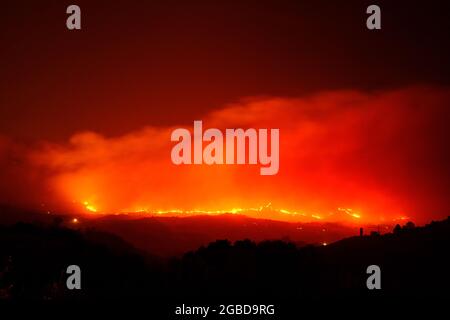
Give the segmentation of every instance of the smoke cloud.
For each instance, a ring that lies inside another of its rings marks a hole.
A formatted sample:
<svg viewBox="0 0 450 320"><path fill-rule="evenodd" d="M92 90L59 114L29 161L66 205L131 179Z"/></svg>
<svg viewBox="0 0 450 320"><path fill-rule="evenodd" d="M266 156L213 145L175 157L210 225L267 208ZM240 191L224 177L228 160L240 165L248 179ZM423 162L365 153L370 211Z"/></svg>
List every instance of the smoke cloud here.
<svg viewBox="0 0 450 320"><path fill-rule="evenodd" d="M274 207L323 215L338 208L353 208L369 222L406 216L420 222L446 217L449 214L450 160L448 155L450 89L437 87L413 87L383 92L343 91L321 92L307 97L250 97L204 115L203 119L192 119L192 122L165 127L146 127L122 136L107 137L95 132L77 132L65 143L43 141L29 147L0 136L0 202L30 207L42 206L67 210L82 210L88 205L99 212L139 211L138 210L226 210L232 208L257 207L271 202ZM169 139L173 130L181 127L192 130L193 120L202 120L204 128L280 128L280 165L278 175L261 177L258 165L177 165L171 163L170 152L174 143Z"/></svg>

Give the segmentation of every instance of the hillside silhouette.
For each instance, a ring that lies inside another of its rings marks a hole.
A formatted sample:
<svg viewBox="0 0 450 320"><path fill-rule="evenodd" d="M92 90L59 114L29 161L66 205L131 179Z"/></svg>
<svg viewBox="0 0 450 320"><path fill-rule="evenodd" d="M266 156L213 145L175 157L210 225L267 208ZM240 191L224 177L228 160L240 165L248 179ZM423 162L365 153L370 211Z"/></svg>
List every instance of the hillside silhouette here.
<svg viewBox="0 0 450 320"><path fill-rule="evenodd" d="M450 219L417 228L406 226L392 234L381 235L374 233L368 236L348 238L326 246L308 246L297 249L294 244L281 241L265 241L258 244L247 240L231 243L225 240L217 241L196 251L187 254L179 261L174 262L177 277L175 281L181 286L183 294L193 294L192 288L196 288L195 293L201 296L205 294L231 296L229 295L258 296L263 292L264 296L285 297L326 297L344 295L358 297L371 294L366 286L366 268L373 264L380 266L382 273L382 293L387 297L446 297L450 278L448 274L449 266L448 252L450 240Z"/></svg>
<svg viewBox="0 0 450 320"><path fill-rule="evenodd" d="M397 226L392 233L381 235L374 233L370 235L347 238L325 246L310 245L299 247L294 243L280 240L255 242L248 240L234 241L218 240L178 257L167 259L159 259L133 247L116 235L91 229L73 230L60 225L60 220L48 225L33 223L21 223L0 226L0 300L66 301L71 300L86 301L116 299L167 299L188 297L209 298L218 297L287 298L360 297L376 294L366 288L366 267L376 263L382 270L382 297L448 297L447 290L450 284L448 251L450 240L450 218L421 227L415 227L410 223L402 227ZM72 264L80 265L82 272L82 291L70 291L65 287L66 267Z"/></svg>

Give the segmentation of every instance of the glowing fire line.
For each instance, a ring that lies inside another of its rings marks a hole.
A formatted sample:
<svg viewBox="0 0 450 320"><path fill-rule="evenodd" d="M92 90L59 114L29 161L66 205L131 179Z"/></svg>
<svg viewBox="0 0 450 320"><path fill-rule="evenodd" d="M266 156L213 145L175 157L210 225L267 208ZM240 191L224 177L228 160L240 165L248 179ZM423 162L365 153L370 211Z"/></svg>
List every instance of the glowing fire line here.
<svg viewBox="0 0 450 320"><path fill-rule="evenodd" d="M251 213L257 214L262 213L279 214L282 221L284 216L290 220L295 220L296 217L301 217L306 219L327 221L327 219L338 213L342 213L348 216L355 221L360 221L364 218L360 212L350 208L337 208L335 212L329 212L329 215L319 214L315 213L307 214L303 212L272 207L272 202L259 207L241 208L233 208L226 210L210 210L200 209L184 210L180 209L156 210L145 208L138 208L122 210L112 214L128 214L163 215L178 215L182 216L205 215L239 214L247 215ZM90 213L96 213L101 214L102 212L98 207L87 201L82 202L86 211ZM410 218L401 214L400 217L392 219L393 222L408 220ZM262 214L260 218L264 218Z"/></svg>
<svg viewBox="0 0 450 320"><path fill-rule="evenodd" d="M315 220L322 220L324 219L323 215L315 214L307 214L303 212L284 209L274 208L272 206L272 202L259 207L241 208L233 208L226 210L207 210L201 209L183 210L179 209L161 210L153 210L146 208L141 208L129 210L122 210L117 213L122 214L147 214L166 215L170 214L189 215L209 215L232 214L258 213L269 212L286 216L289 216L293 218L298 217L311 218ZM360 219L361 215L352 209L346 208L338 208L337 210L346 214L355 219ZM96 213L98 211L96 207L85 200L84 206L87 211Z"/></svg>

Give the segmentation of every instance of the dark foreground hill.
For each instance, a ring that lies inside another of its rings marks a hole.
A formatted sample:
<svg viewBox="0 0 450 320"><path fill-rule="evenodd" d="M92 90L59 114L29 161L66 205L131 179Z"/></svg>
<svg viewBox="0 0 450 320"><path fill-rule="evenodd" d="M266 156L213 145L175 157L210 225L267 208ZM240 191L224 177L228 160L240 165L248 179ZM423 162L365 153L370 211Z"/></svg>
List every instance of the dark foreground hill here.
<svg viewBox="0 0 450 320"><path fill-rule="evenodd" d="M326 246L307 246L299 248L293 243L281 241L265 241L257 243L247 240L233 242L219 240L177 258L166 260L158 260L135 249L116 236L98 231L77 231L55 226L41 226L23 223L0 227L0 299L7 300L27 299L40 300L75 300L87 301L99 299L149 299L195 297L200 299L213 297L314 298L351 296L358 297L375 294L366 288L366 270L369 265L378 265L381 269L382 288L377 294L392 298L399 297L432 297L443 298L448 297L450 263L448 257L450 238L450 219L439 222L434 222L424 227L404 227L391 234L348 238ZM69 291L66 287L66 267L72 264L80 265L82 272L82 291Z"/></svg>

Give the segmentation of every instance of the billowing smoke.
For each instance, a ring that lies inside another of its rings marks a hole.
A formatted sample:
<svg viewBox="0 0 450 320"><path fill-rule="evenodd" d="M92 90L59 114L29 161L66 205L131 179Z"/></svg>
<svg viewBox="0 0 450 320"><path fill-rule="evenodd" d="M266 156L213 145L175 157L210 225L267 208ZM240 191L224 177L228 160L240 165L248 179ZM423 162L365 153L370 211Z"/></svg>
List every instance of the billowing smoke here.
<svg viewBox="0 0 450 320"><path fill-rule="evenodd" d="M449 214L450 161L448 149L450 93L449 88L413 87L399 90L380 92L343 91L323 92L301 98L284 98L280 97L248 98L207 114L202 118L168 127L147 127L119 137L106 137L94 132L75 133L67 143L59 144L44 141L32 146L18 145L4 137L0 139L0 201L15 205L42 206L75 210L87 207L100 212L114 212L148 210L221 210L256 207L270 203L273 207L323 215L341 208L351 208L361 214L367 221L407 216L422 222L445 217ZM180 126L191 130L194 121L202 119L204 128L280 128L280 172L273 176L260 176L259 165L175 165L171 162L170 151L174 144L170 139L171 132Z"/></svg>

